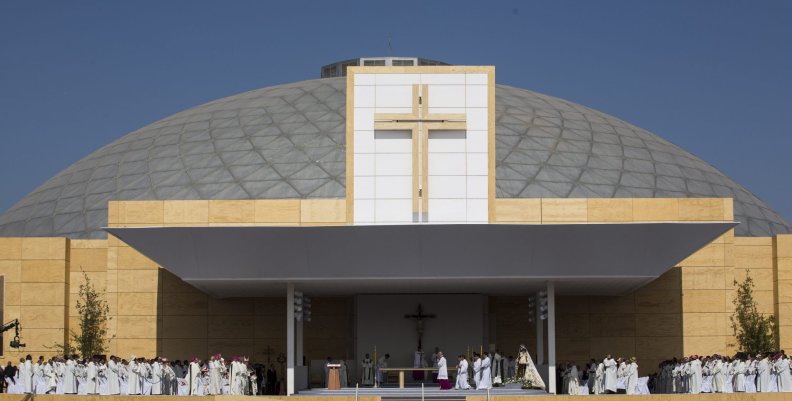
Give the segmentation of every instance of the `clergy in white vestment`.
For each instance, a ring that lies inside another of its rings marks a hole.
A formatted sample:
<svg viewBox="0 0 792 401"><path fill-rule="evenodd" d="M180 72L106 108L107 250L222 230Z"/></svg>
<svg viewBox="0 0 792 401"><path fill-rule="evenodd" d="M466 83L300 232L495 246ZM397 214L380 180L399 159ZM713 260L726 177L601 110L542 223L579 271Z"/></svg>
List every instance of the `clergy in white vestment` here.
<svg viewBox="0 0 792 401"><path fill-rule="evenodd" d="M64 394L63 384L63 380L65 372L65 363L63 359L57 358L53 364L55 372L56 378L56 391L55 393L60 395Z"/></svg>
<svg viewBox="0 0 792 401"><path fill-rule="evenodd" d="M492 361L492 380L493 384L503 384L504 368L503 359L498 350L496 350L493 356Z"/></svg>
<svg viewBox="0 0 792 401"><path fill-rule="evenodd" d="M137 361L134 355L130 359L127 370L128 376L128 384L127 395L141 395L141 386L139 372L140 372Z"/></svg>
<svg viewBox="0 0 792 401"><path fill-rule="evenodd" d="M491 361L488 352L484 352L483 357L481 361L481 376L478 389L492 389L491 370Z"/></svg>
<svg viewBox="0 0 792 401"><path fill-rule="evenodd" d="M220 395L222 392L222 376L224 368L221 355L217 354L212 356L208 364L209 372L209 395Z"/></svg>
<svg viewBox="0 0 792 401"><path fill-rule="evenodd" d="M90 360L87 365L86 378L86 394L92 395L98 394L98 378L96 365L94 360Z"/></svg>
<svg viewBox="0 0 792 401"><path fill-rule="evenodd" d="M158 359L154 359L151 364L150 380L151 382L151 395L162 395L162 372L161 365Z"/></svg>
<svg viewBox="0 0 792 401"><path fill-rule="evenodd" d="M199 392L199 380L201 371L200 362L198 358L194 358L189 366L188 375L189 391L189 395L201 395Z"/></svg>
<svg viewBox="0 0 792 401"><path fill-rule="evenodd" d="M605 389L604 382L605 384L605 372L604 361L597 364L596 371L595 380L592 392L597 395L604 393Z"/></svg>
<svg viewBox="0 0 792 401"><path fill-rule="evenodd" d="M469 365L464 355L458 355L457 375L454 389L461 389L465 390L470 388L468 381L468 369Z"/></svg>
<svg viewBox="0 0 792 401"><path fill-rule="evenodd" d="M450 390L452 387L449 381L447 366L447 361L442 352L438 350L437 354L438 358L437 359L436 366L438 369L438 373L437 378L440 385L440 390Z"/></svg>
<svg viewBox="0 0 792 401"><path fill-rule="evenodd" d="M372 386L374 383L374 371L373 369L374 365L373 361L368 353L367 353L363 359L361 363L362 371L361 384L365 386Z"/></svg>
<svg viewBox="0 0 792 401"><path fill-rule="evenodd" d="M725 388L724 375L724 365L720 355L714 355L715 361L713 367L713 393L723 393Z"/></svg>
<svg viewBox="0 0 792 401"><path fill-rule="evenodd" d="M55 393L57 386L56 376L53 364L51 360L44 364L43 371L44 381L46 384L45 394L51 394Z"/></svg>
<svg viewBox="0 0 792 401"><path fill-rule="evenodd" d="M734 369L734 383L733 381L734 388L734 392L746 392L745 382L745 378L747 367L745 362L742 356L737 356L735 360Z"/></svg>
<svg viewBox="0 0 792 401"><path fill-rule="evenodd" d="M589 364L587 366L587 386L590 393L593 392L596 380L597 380L597 364L595 360L591 359Z"/></svg>
<svg viewBox="0 0 792 401"><path fill-rule="evenodd" d="M31 356L27 355L26 359L20 359L18 370L19 377L21 378L23 387L23 393L28 394L33 394L32 377L32 367Z"/></svg>
<svg viewBox="0 0 792 401"><path fill-rule="evenodd" d="M688 385L689 393L697 394L701 393L702 371L702 365L698 355L694 355L689 363L689 383Z"/></svg>
<svg viewBox="0 0 792 401"><path fill-rule="evenodd" d="M609 353L603 361L604 370L604 389L606 393L616 393L617 391L618 378L617 377L617 371L618 367L616 362Z"/></svg>
<svg viewBox="0 0 792 401"><path fill-rule="evenodd" d="M790 364L788 359L786 359L784 355L779 352L776 356L777 358L774 364L773 369L775 371L777 378L777 392L792 392L792 378L790 374Z"/></svg>
<svg viewBox="0 0 792 401"><path fill-rule="evenodd" d="M109 395L119 395L120 393L119 373L118 362L117 358L115 356L111 356L108 362L107 367L106 374L108 385L107 391Z"/></svg>
<svg viewBox="0 0 792 401"><path fill-rule="evenodd" d="M578 370L576 364L573 362L568 362L562 374L563 382L562 389L562 393L570 395L579 395L579 383Z"/></svg>
<svg viewBox="0 0 792 401"><path fill-rule="evenodd" d="M348 387L348 376L346 364L343 358L339 361L340 369L339 367L339 372L340 386L343 388Z"/></svg>
<svg viewBox="0 0 792 401"><path fill-rule="evenodd" d="M638 370L637 359L634 357L632 357L629 364L627 365L626 374L626 394L636 394L636 389L638 382Z"/></svg>
<svg viewBox="0 0 792 401"><path fill-rule="evenodd" d="M762 356L761 354L757 354L758 363L757 364L757 373L756 382L757 392L769 392L770 388L769 386L770 378L771 365L766 356Z"/></svg>
<svg viewBox="0 0 792 401"><path fill-rule="evenodd" d="M32 364L33 379L33 394L46 394L46 386L43 379L43 370L42 361L43 357L39 357L39 360L35 363Z"/></svg>
<svg viewBox="0 0 792 401"><path fill-rule="evenodd" d="M479 389L480 382L481 376L481 361L480 357L478 353L474 353L474 357L473 368L474 379L475 389Z"/></svg>

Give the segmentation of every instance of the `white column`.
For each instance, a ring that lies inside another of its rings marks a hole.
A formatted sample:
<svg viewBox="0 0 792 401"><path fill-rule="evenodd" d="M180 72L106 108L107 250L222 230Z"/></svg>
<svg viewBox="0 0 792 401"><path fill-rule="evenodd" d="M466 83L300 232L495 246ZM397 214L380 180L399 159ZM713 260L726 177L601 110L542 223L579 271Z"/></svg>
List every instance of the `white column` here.
<svg viewBox="0 0 792 401"><path fill-rule="evenodd" d="M536 356L536 365L539 366L543 365L544 361L544 325L543 321L541 317L541 304L540 300L539 293L535 293L535 310L536 336L536 343L537 347Z"/></svg>
<svg viewBox="0 0 792 401"><path fill-rule="evenodd" d="M294 285L290 283L287 286L287 331L286 335L287 343L287 363L286 380L287 384L286 395L293 395L295 386L294 365L295 367L295 322L294 299Z"/></svg>
<svg viewBox="0 0 792 401"><path fill-rule="evenodd" d="M548 323L548 379L549 393L556 394L556 361L555 338L555 298L554 283L548 281L547 285Z"/></svg>
<svg viewBox="0 0 792 401"><path fill-rule="evenodd" d="M296 366L303 366L304 352L303 319L296 321L295 333L296 331Z"/></svg>

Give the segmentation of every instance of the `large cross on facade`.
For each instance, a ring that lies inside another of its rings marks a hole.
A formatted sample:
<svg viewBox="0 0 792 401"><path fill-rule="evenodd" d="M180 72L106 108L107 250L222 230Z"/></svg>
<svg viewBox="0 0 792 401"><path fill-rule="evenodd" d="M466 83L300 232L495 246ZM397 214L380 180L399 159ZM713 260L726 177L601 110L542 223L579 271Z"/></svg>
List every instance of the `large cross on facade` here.
<svg viewBox="0 0 792 401"><path fill-rule="evenodd" d="M416 326L418 337L418 349L422 349L422 338L424 330L424 319L429 318L434 318L437 316L434 314L424 314L422 309L422 305L419 303L416 314L405 314L404 318L416 319Z"/></svg>
<svg viewBox="0 0 792 401"><path fill-rule="evenodd" d="M429 97L428 84L414 84L412 88L413 96L412 113L375 113L374 118L374 130L406 130L412 132L412 164L413 190L412 209L414 222L427 222L429 205L428 198L429 188L428 181L428 168L429 160L428 147L429 131L438 130L466 130L466 114L446 113L429 113Z"/></svg>

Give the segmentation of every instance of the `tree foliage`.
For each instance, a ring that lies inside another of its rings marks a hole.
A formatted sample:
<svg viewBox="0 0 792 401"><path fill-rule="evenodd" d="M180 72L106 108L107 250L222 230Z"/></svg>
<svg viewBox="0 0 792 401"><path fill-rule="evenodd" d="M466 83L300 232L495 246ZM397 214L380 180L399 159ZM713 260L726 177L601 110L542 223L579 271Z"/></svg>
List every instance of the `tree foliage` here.
<svg viewBox="0 0 792 401"><path fill-rule="evenodd" d="M105 353L107 345L107 323L109 320L109 307L106 301L95 288L89 277L83 271L84 282L80 285L76 307L79 317L80 332L78 333L73 330L70 333L70 342L74 344L73 348L77 350L83 358L90 358L96 355L100 355ZM65 349L72 347L66 344Z"/></svg>
<svg viewBox="0 0 792 401"><path fill-rule="evenodd" d="M777 339L775 335L775 321L774 316L764 316L759 313L753 295L754 283L749 270L746 270L746 279L741 283L734 279L733 285L737 288L737 292L733 302L735 310L730 319L733 331L741 350L752 355L760 353L775 351L778 347Z"/></svg>

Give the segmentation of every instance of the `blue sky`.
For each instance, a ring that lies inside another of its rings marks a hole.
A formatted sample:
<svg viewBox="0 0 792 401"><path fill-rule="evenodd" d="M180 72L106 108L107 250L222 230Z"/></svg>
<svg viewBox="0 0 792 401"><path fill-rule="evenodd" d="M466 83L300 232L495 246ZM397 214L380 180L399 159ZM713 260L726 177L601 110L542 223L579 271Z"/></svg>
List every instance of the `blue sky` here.
<svg viewBox="0 0 792 401"><path fill-rule="evenodd" d="M496 65L498 82L557 96L606 112L666 138L718 167L792 221L792 134L789 122L792 110L792 2L779 1L417 1L306 2L300 1L1 1L0 10L0 212L7 209L47 179L89 153L131 131L186 108L224 96L275 84L317 78L320 65L346 58L390 54L434 58L456 64ZM388 37L392 37L392 53L388 48Z"/></svg>

